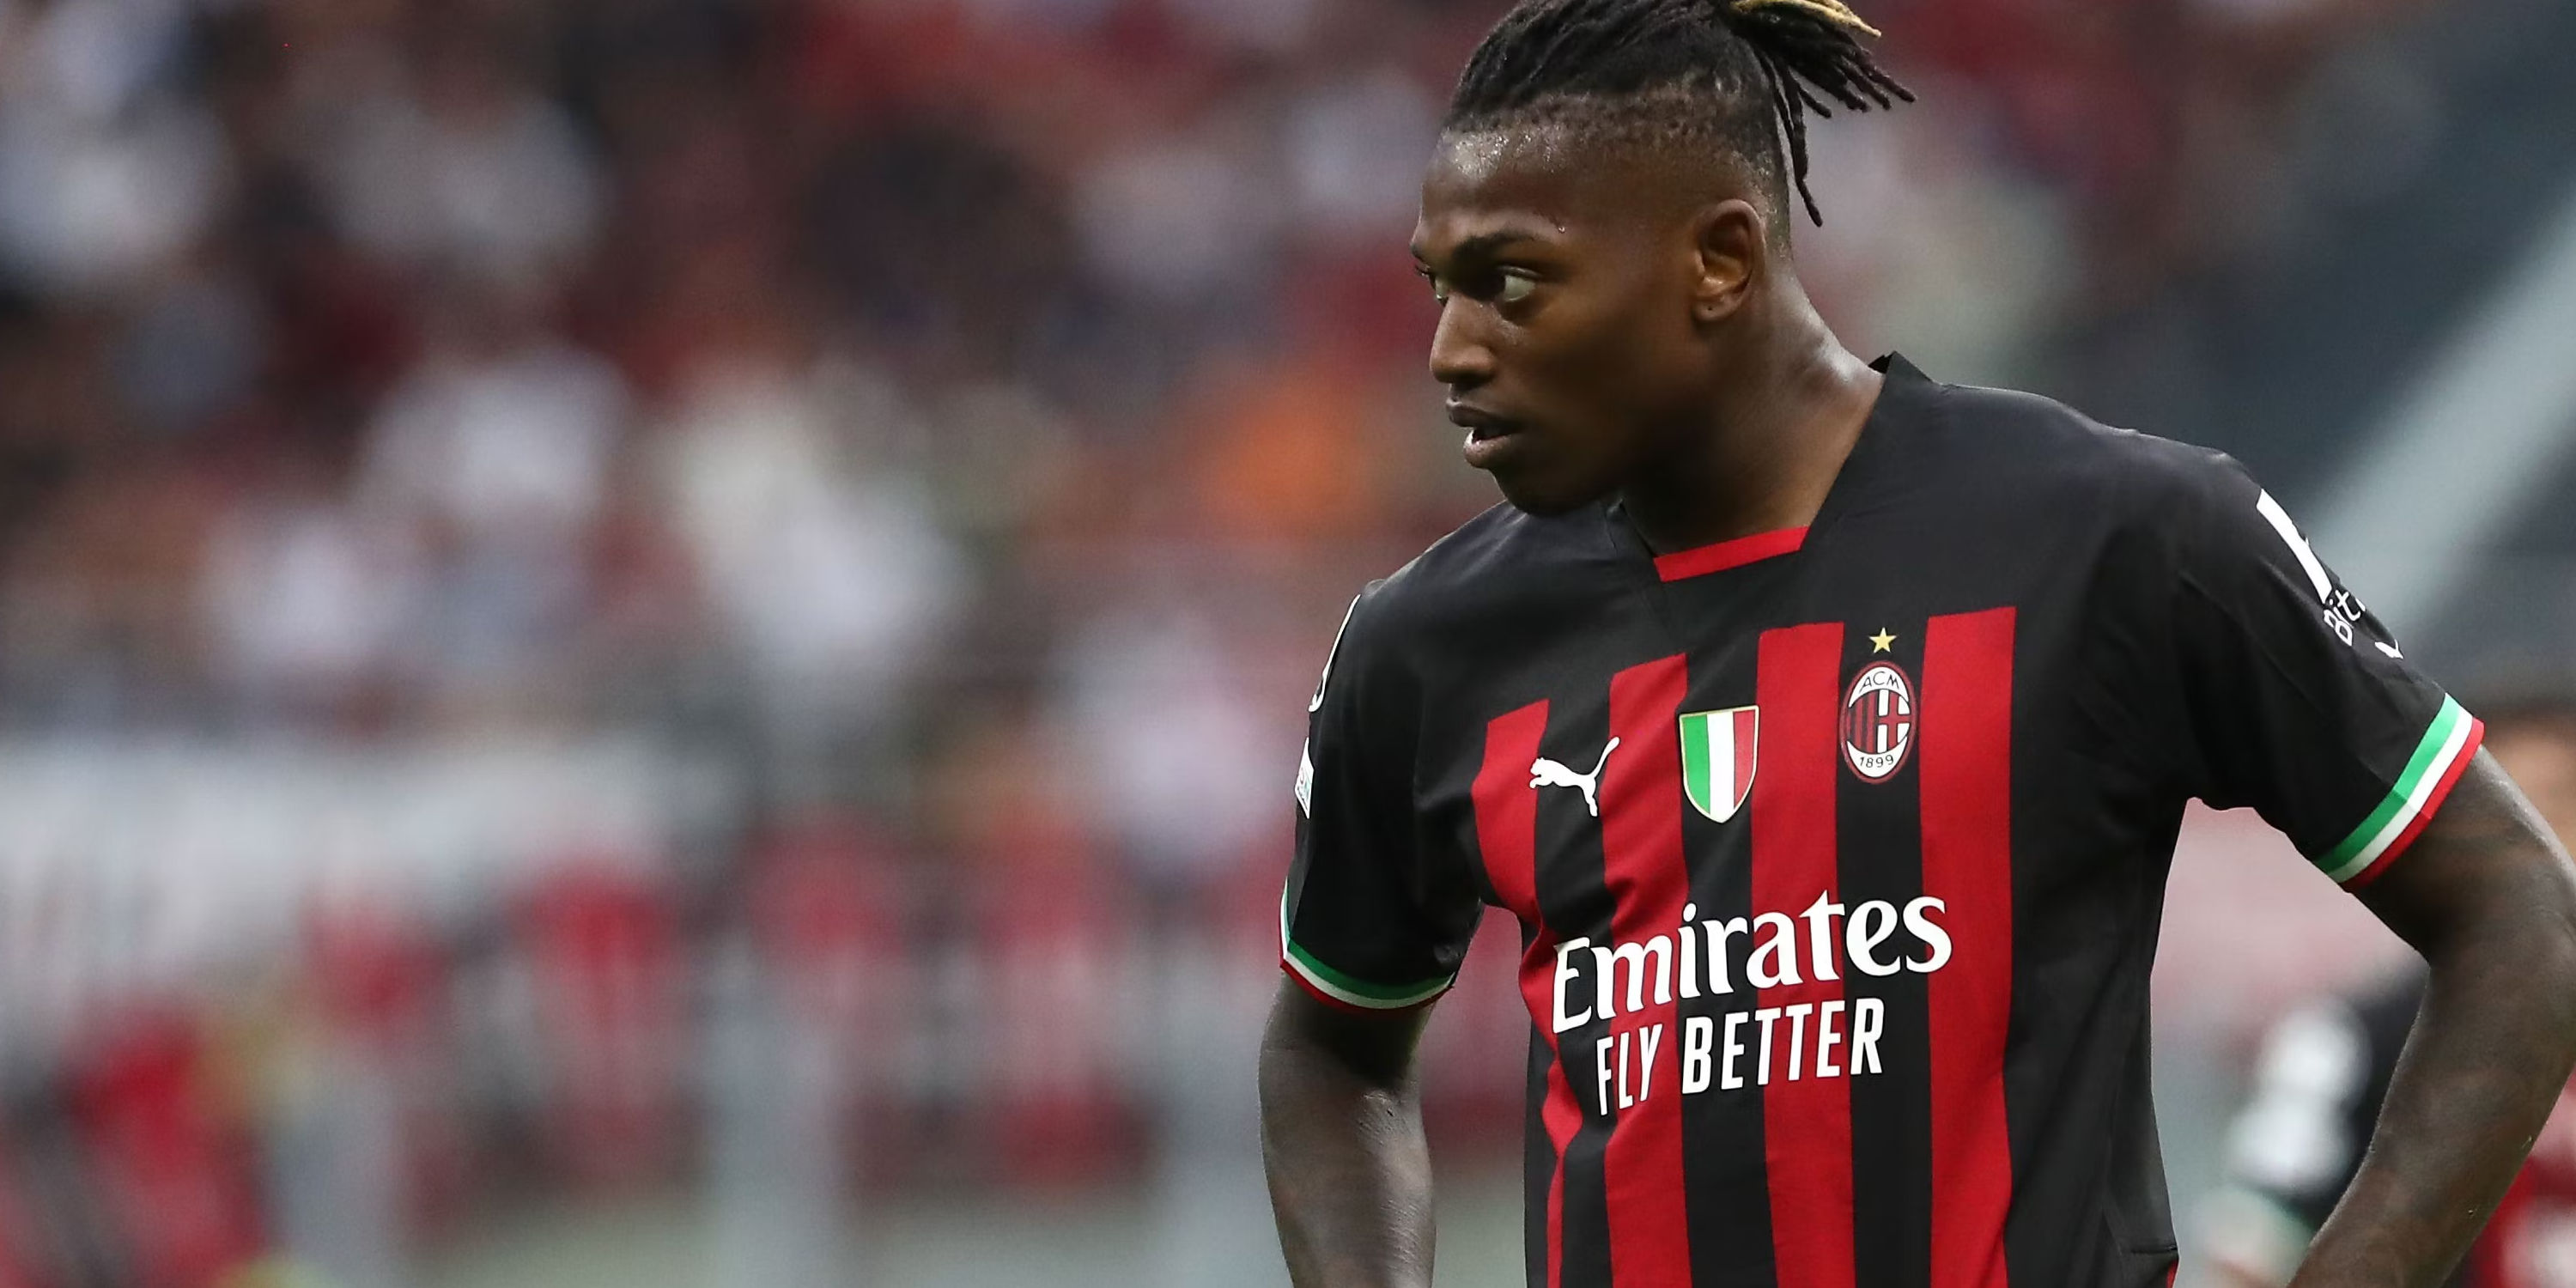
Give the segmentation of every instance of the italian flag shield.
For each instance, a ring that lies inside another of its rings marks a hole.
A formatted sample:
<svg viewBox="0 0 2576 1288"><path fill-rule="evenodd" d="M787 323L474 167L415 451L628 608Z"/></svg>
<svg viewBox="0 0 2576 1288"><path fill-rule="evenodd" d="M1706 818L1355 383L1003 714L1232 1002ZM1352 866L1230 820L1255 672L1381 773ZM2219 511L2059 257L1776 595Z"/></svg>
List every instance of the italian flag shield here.
<svg viewBox="0 0 2576 1288"><path fill-rule="evenodd" d="M1748 797L1756 767L1758 708L1751 706L1681 715L1679 729L1684 781L1688 800L1706 817L1721 824L1734 818Z"/></svg>

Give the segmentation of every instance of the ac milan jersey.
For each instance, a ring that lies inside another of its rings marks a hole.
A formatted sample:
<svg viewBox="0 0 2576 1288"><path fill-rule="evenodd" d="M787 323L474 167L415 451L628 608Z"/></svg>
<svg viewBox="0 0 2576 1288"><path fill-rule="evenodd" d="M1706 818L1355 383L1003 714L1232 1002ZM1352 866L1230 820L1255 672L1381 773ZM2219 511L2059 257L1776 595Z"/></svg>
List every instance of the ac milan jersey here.
<svg viewBox="0 0 2576 1288"><path fill-rule="evenodd" d="M1613 504L1544 519L1497 507L1359 597L1311 707L1296 860L1282 902L1283 959L1292 977L1328 1002L1377 1009L1421 1005L1449 987L1485 906L1520 919L1520 984L1532 1019L1527 1228L1531 1288L2024 1288L2164 1284L2176 1259L2148 1084L2148 979L2171 852L2186 800L2257 807L2332 879L2357 884L2396 860L2474 753L2479 725L2415 670L2271 500L2227 457L2098 425L2035 396L1936 384L1893 356L1881 397L1812 526L1655 558Z"/></svg>

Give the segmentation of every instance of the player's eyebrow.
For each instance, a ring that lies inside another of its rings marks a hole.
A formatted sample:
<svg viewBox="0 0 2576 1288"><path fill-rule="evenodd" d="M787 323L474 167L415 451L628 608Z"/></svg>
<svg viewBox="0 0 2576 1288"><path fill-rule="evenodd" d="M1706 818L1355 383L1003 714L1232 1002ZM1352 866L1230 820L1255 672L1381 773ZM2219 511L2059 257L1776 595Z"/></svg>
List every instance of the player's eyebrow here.
<svg viewBox="0 0 2576 1288"><path fill-rule="evenodd" d="M1530 233L1508 230L1501 230L1468 237L1452 248L1451 259L1472 259L1487 258L1514 243L1536 240ZM1415 261L1428 265L1432 258L1420 244L1416 243L1410 248Z"/></svg>

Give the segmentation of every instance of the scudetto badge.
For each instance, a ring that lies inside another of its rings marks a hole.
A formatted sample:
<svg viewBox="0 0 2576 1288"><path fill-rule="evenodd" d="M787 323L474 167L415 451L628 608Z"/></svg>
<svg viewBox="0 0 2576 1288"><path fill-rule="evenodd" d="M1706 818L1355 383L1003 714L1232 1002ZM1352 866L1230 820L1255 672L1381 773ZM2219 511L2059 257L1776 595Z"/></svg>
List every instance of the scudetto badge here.
<svg viewBox="0 0 2576 1288"><path fill-rule="evenodd" d="M1725 710L1684 714L1678 719L1686 796L1697 810L1714 822L1726 823L1740 811L1754 780L1758 745L1758 709L1750 706Z"/></svg>
<svg viewBox="0 0 2576 1288"><path fill-rule="evenodd" d="M1872 782L1886 781L1901 769L1910 750L1915 724L1914 694L1905 673L1895 664L1882 661L1865 668L1854 680L1844 701L1842 739L1846 762L1859 777Z"/></svg>

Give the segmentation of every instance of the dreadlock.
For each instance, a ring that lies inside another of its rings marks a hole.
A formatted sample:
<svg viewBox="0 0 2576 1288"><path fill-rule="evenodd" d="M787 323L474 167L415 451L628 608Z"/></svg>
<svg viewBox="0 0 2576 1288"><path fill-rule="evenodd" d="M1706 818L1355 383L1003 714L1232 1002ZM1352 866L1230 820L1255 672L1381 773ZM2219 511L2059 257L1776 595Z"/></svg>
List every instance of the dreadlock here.
<svg viewBox="0 0 2576 1288"><path fill-rule="evenodd" d="M1781 140L1785 138L1789 173L1811 219L1821 226L1821 214L1807 185L1806 113L1831 117L1827 99L1853 111L1888 108L1915 95L1878 66L1860 40L1880 35L1840 0L1521 0L1470 57L1445 121L1449 130L1480 131L1538 121L1573 121L1628 133L1719 144L1774 182L1781 177Z"/></svg>

